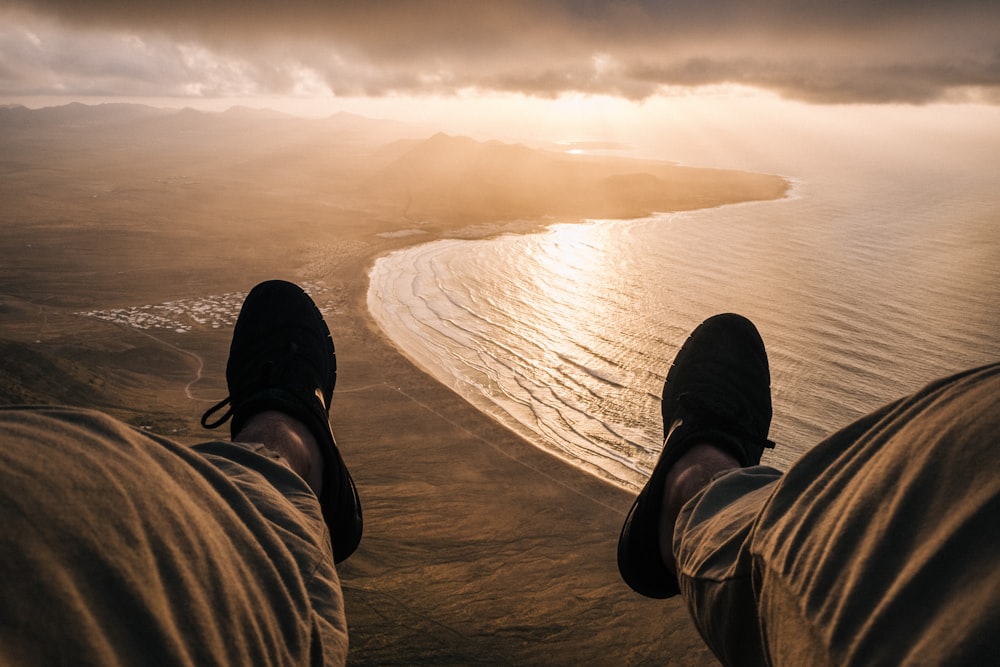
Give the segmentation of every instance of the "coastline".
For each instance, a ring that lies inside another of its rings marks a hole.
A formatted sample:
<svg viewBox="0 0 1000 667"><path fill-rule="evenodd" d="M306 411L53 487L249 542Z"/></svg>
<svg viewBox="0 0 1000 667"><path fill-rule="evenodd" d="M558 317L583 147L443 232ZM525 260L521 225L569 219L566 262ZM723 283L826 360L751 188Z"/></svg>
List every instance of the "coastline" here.
<svg viewBox="0 0 1000 667"><path fill-rule="evenodd" d="M484 413L411 360L378 325L368 308L369 275L377 259L391 252L444 239L486 239L509 233L535 233L568 220L544 220L455 227L428 234L387 234L352 262L340 262L336 275L320 276L347 289L340 322L332 322L340 367L331 413L338 441L358 485L366 515L366 534L359 551L340 568L351 634L350 664L508 664L541 665L599 664L718 664L699 636L681 599L650 600L633 593L619 578L616 562L617 535L635 494L546 451Z"/></svg>
<svg viewBox="0 0 1000 667"><path fill-rule="evenodd" d="M391 315L377 313L379 295L372 284L378 263L397 253L405 254L438 244L452 245L457 241L486 241L509 234L523 235L544 234L556 226L638 221L672 216L687 211L666 211L636 218L524 221L505 224L477 225L454 229L439 236L415 235L419 230L403 230L414 243L374 256L365 271L368 277L367 316L375 320L377 330L392 347L420 370L460 396L475 408L550 456L557 458L587 475L595 477L630 494L637 493L645 479L635 478L626 471L606 469L603 464L575 458L547 440L546 436L526 423L505 421L501 415L509 416L506 410L481 393L477 393L478 383L457 381L445 364L438 363L436 356L425 349L421 355L409 349L394 335L392 325L397 323ZM789 201L799 197L806 182L782 176L785 183L784 196L774 199L763 199L725 203L706 207L697 211L722 208L750 206L777 201ZM383 275L396 275L391 271L383 270ZM633 468L632 472L640 473L641 469ZM405 341L407 337L405 332L400 340ZM409 266L404 260L402 266Z"/></svg>
<svg viewBox="0 0 1000 667"><path fill-rule="evenodd" d="M501 210L478 210L475 187L442 216L438 206L454 204L448 179L418 208L408 206L409 177L399 179L394 192L356 190L384 171L364 171L364 161L324 149L305 153L291 170L283 160L248 161L254 144L210 128L195 134L167 128L151 142L105 143L106 132L81 133L58 127L41 154L34 140L16 144L11 156L29 164L0 186L7 203L0 238L7 260L0 298L6 316L1 347L10 363L0 373L3 402L62 404L97 408L136 427L189 443L222 436L198 428L201 411L227 394L224 373L231 333L229 322L147 331L124 325L139 304L163 305L242 294L262 280L277 278L324 285L321 301L338 350L338 379L330 413L338 442L360 490L367 530L359 550L340 568L351 635L350 665L580 664L713 663L679 599L653 602L634 594L618 577L615 552L619 530L634 495L606 483L541 450L481 412L409 361L377 326L367 309L368 273L377 257L407 246L447 238L482 239L580 221L569 204L545 218L529 212L547 209L548 200L504 199ZM739 197L710 170L694 173L665 171L694 179L701 190L682 189L683 199L656 199L655 210L677 204L688 209ZM615 186L623 193L649 194L648 181L627 178ZM751 179L773 197L786 194L774 179ZM141 158L158 153L163 136L172 138L171 152L152 162ZM623 206L608 217L635 217L638 205Z"/></svg>
<svg viewBox="0 0 1000 667"><path fill-rule="evenodd" d="M351 282L339 321L332 322L340 367L331 413L338 441L358 485L366 515L366 535L357 553L340 567L351 634L350 664L637 664L682 660L686 664L714 664L680 600L650 601L630 591L618 576L615 557L618 531L634 496L543 451L489 417L410 362L383 333L367 310L367 280ZM383 248L356 262L357 276L387 249ZM347 262L336 272L343 278L352 271Z"/></svg>

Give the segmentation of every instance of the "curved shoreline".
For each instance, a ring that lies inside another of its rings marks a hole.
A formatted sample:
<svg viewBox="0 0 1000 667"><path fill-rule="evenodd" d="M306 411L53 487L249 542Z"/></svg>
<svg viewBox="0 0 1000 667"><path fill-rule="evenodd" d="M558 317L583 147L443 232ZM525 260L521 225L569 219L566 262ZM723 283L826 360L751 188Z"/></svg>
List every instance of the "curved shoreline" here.
<svg viewBox="0 0 1000 667"><path fill-rule="evenodd" d="M499 660L513 664L663 664L679 660L691 665L711 665L717 662L701 640L681 599L653 601L634 594L621 581L614 556L621 523L635 495L542 449L488 415L414 363L377 322L368 307L369 276L379 256L441 238L486 238L506 233L543 231L553 220L446 233L381 238L327 274L344 287L341 313L332 323L340 369L331 414L340 447L358 485L366 515L366 535L358 552L340 567L351 634L350 664L487 664Z"/></svg>
<svg viewBox="0 0 1000 667"><path fill-rule="evenodd" d="M341 367L331 412L337 439L357 483L365 509L367 533L357 554L340 566L351 635L351 665L401 664L428 661L438 664L547 664L664 663L682 656L688 665L714 664L680 601L652 601L633 594L620 580L613 557L618 531L634 496L550 455L483 413L407 359L366 311L367 286L355 285L345 323L357 324L347 333L334 326Z"/></svg>
<svg viewBox="0 0 1000 667"><path fill-rule="evenodd" d="M382 337L394 348L420 370L460 396L475 409L543 452L575 468L581 472L629 493L635 493L641 485L641 481L620 477L606 467L583 458L575 457L552 442L544 435L514 417L500 405L481 394L473 391L463 391L461 378L448 371L445 364L426 360L405 345L405 337L393 332L388 322L376 312L381 297L376 292L375 273L380 262L386 261L393 255L401 253L418 253L420 248L455 241L488 241L502 235L513 234L523 235L544 234L557 225L597 223L601 220L584 220L572 221L521 221L507 225L476 225L459 230L443 238L419 238L419 242L378 254L367 263L366 315L372 320ZM785 196L778 199L758 200L729 203L697 210L788 201L799 197L804 182L797 179L786 178ZM645 217L613 220L619 222L651 219L680 212L665 212ZM418 241L417 235L397 233L392 237ZM621 462L637 473L641 471L633 465ZM614 460L607 458L609 466Z"/></svg>

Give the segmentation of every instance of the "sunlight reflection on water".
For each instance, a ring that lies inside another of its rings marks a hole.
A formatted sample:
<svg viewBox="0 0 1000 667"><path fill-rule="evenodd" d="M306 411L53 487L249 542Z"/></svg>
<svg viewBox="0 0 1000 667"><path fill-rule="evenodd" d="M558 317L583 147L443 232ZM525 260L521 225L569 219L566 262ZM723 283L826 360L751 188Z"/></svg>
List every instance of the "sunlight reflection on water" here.
<svg viewBox="0 0 1000 667"><path fill-rule="evenodd" d="M998 169L971 177L920 168L880 179L884 165L820 173L799 185L796 198L624 221L602 221L554 226L544 233L476 241L439 241L397 252L378 260L372 271L368 305L379 324L416 363L484 411L546 449L595 474L632 489L642 484L660 449L659 399L663 378L676 351L694 325L716 312L737 311L756 321L770 352L775 411L771 435L780 445L764 461L784 468L826 435L875 408L939 376L1000 358L1000 224L1000 204L993 193Z"/></svg>

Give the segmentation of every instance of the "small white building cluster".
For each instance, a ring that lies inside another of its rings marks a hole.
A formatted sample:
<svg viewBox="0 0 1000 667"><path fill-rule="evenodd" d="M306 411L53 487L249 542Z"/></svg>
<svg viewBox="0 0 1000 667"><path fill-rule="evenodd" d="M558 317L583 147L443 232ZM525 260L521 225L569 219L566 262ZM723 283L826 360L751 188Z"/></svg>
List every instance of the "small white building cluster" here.
<svg viewBox="0 0 1000 667"><path fill-rule="evenodd" d="M176 300L155 304L103 310L96 310L77 313L81 315L145 330L150 329L168 330L178 333L186 333L196 329L206 329L233 328L246 296L246 292L233 292L192 299ZM317 282L303 283L302 288L319 303L321 295L327 291L326 285Z"/></svg>

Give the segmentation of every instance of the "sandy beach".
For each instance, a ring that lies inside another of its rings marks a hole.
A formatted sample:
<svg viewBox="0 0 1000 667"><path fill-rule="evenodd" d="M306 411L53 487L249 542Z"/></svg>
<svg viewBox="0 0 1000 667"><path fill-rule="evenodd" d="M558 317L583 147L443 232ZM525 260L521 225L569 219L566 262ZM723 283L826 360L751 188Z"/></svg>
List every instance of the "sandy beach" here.
<svg viewBox="0 0 1000 667"><path fill-rule="evenodd" d="M417 369L391 345L369 316L365 302L367 266L378 251L342 262L335 275L324 276L328 284L340 284L343 312L330 320L337 347L339 370L331 417L340 446L356 479L365 509L366 533L359 551L341 567L351 633L351 663L362 665L411 664L621 665L660 664L714 664L679 600L649 601L631 592L619 578L614 558L619 529L632 500L631 494L603 482L544 453L473 408L454 393Z"/></svg>

